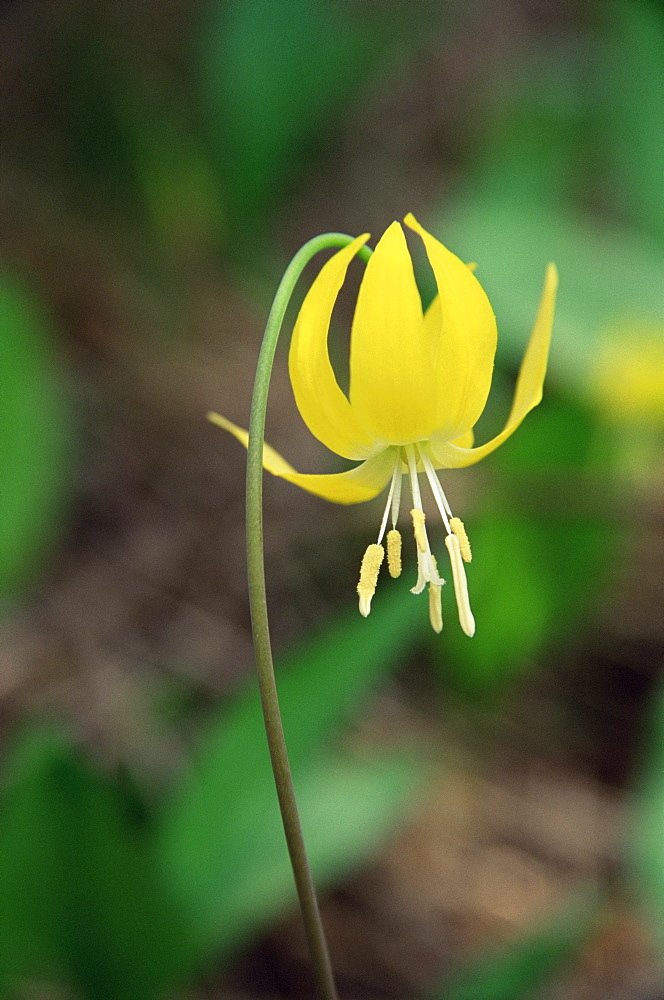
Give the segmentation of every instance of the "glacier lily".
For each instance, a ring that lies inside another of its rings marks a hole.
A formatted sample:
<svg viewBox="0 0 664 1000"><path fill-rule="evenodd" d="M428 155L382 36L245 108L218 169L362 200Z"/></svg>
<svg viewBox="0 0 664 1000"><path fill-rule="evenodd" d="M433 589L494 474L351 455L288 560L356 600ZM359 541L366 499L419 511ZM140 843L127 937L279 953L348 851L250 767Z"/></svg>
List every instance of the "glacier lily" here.
<svg viewBox="0 0 664 1000"><path fill-rule="evenodd" d="M337 455L360 463L351 470L334 474L299 473L271 447L264 445L263 464L266 470L334 503L350 504L371 500L388 486L386 503L375 543L369 545L362 562L358 588L360 613L368 615L386 548L389 573L396 577L401 573L401 538L397 525L404 474L409 480L418 571L413 593L421 593L428 584L430 621L436 632L442 629L441 587L445 584L430 546L420 488L420 473L428 481L444 527L461 627L471 637L476 628L470 606L464 563L471 561L470 547L462 521L453 515L436 470L465 467L479 461L503 443L541 399L549 349L558 279L554 264L547 267L541 301L517 381L512 407L503 430L484 445L474 446L473 428L484 408L490 387L497 340L496 322L490 303L472 270L408 215L403 222L422 239L437 286L437 295L424 314L403 229L397 221L388 227L367 263L358 296L351 330L349 394L342 392L330 362L327 339L334 305L352 259L370 238L365 233L334 254L322 267L302 303L290 345L289 370L295 400L304 421L314 436ZM214 412L208 417L247 446L248 432Z"/></svg>

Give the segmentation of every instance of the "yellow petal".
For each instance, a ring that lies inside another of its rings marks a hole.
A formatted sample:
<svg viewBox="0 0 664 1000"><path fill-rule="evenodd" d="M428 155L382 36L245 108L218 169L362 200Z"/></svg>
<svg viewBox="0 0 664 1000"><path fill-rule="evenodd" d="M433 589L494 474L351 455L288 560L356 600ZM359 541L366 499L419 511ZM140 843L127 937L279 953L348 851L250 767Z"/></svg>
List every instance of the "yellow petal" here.
<svg viewBox="0 0 664 1000"><path fill-rule="evenodd" d="M271 446L264 444L263 457L264 468L274 475L287 480L307 491L330 501L345 504L359 503L372 499L382 491L392 475L395 459L394 452L390 449L385 450L354 468L346 472L334 474L309 474L299 473ZM219 414L211 412L207 414L209 420L232 434L246 449L249 439L248 432Z"/></svg>
<svg viewBox="0 0 664 1000"><path fill-rule="evenodd" d="M554 264L549 264L546 272L543 292L533 330L521 365L511 410L504 429L495 437L484 445L475 448L460 447L456 444L429 442L428 450L437 468L463 467L475 463L494 450L508 438L520 424L528 412L538 404L542 397L542 387L546 371L558 283L558 273Z"/></svg>
<svg viewBox="0 0 664 1000"><path fill-rule="evenodd" d="M474 433L473 428L451 442L455 445L462 448L472 448L474 441Z"/></svg>
<svg viewBox="0 0 664 1000"><path fill-rule="evenodd" d="M434 363L429 374L429 391L437 403L435 435L438 440L453 440L474 426L484 408L490 387L497 340L496 322L490 303L472 269L423 229L410 213L403 221L422 238L439 292L427 311L425 322L429 337L435 344Z"/></svg>
<svg viewBox="0 0 664 1000"><path fill-rule="evenodd" d="M263 457L263 466L273 474L279 476L295 472L292 466L274 449L264 442ZM249 436L248 431L236 425L223 416L212 411L207 413L207 419L211 422L232 434L244 447L248 448Z"/></svg>
<svg viewBox="0 0 664 1000"><path fill-rule="evenodd" d="M330 474L276 473L305 490L329 501L344 504L360 503L374 498L384 489L392 475L395 460L393 450L388 448L352 469L346 472Z"/></svg>
<svg viewBox="0 0 664 1000"><path fill-rule="evenodd" d="M350 356L350 398L353 409L375 437L386 444L401 445L429 437L435 428L436 402L431 390L432 350L424 332L421 302L414 276L412 263L402 228L396 221L384 233L367 265L359 292L352 326Z"/></svg>
<svg viewBox="0 0 664 1000"><path fill-rule="evenodd" d="M291 342L289 357L289 371L295 399L302 417L314 436L330 449L343 457L354 459L365 458L376 451L373 440L360 424L347 398L338 385L329 357L327 339L333 309L350 262L369 237L366 233L335 254L322 268L305 297L296 322Z"/></svg>

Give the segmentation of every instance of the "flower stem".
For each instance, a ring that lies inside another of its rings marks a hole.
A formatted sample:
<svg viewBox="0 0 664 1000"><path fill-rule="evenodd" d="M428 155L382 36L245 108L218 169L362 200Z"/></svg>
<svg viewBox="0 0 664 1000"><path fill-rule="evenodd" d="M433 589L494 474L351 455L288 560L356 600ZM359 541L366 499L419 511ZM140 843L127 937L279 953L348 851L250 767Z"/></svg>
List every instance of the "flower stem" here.
<svg viewBox="0 0 664 1000"><path fill-rule="evenodd" d="M262 485L262 462L267 401L274 356L283 320L294 288L304 268L314 255L324 249L347 246L353 238L344 234L328 233L314 238L301 247L287 268L276 292L267 322L256 370L249 428L246 492L246 522L248 579L254 650L266 734L285 835L319 995L324 1000L337 1000L336 988L300 823L283 729L273 666L266 597L263 540ZM366 261L372 252L364 246L357 255Z"/></svg>

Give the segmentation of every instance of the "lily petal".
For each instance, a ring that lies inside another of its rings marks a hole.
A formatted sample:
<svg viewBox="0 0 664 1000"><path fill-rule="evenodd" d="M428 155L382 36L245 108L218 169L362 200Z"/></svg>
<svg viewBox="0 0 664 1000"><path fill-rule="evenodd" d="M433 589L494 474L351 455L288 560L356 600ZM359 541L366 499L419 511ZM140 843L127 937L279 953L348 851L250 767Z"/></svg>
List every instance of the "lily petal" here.
<svg viewBox="0 0 664 1000"><path fill-rule="evenodd" d="M558 273L554 264L550 263L547 268L542 296L532 333L521 365L511 410L503 430L486 444L473 448L459 446L451 442L429 442L428 450L437 468L452 468L468 466L478 461L493 451L511 435L531 409L541 401L543 383L546 371L558 283Z"/></svg>
<svg viewBox="0 0 664 1000"><path fill-rule="evenodd" d="M324 264L305 297L297 319L291 341L289 356L289 371L296 403L303 419L314 436L338 455L352 459L362 459L377 451L372 437L362 428L346 396L338 385L329 357L327 339L333 309L350 262L369 237L365 233L337 253Z"/></svg>
<svg viewBox="0 0 664 1000"><path fill-rule="evenodd" d="M313 494L329 501L344 504L353 504L371 500L384 490L392 475L395 459L392 449L388 448L347 472L327 474L281 473L281 477Z"/></svg>
<svg viewBox="0 0 664 1000"><path fill-rule="evenodd" d="M387 448L349 471L333 474L307 474L298 472L271 446L264 444L263 457L264 468L274 475L284 479L326 500L344 504L360 503L374 498L384 489L393 473L395 458L394 450ZM211 412L206 415L210 421L229 432L246 448L249 440L248 432L219 414Z"/></svg>
<svg viewBox="0 0 664 1000"><path fill-rule="evenodd" d="M384 233L367 265L358 296L352 327L350 353L350 400L354 411L375 437L386 444L399 445L429 437L436 426L436 401L431 389L431 371L435 356L424 331L421 301L415 280L412 263L402 228L394 221Z"/></svg>
<svg viewBox="0 0 664 1000"><path fill-rule="evenodd" d="M437 403L435 436L443 440L453 440L472 428L483 411L490 388L497 338L496 322L489 300L473 272L474 268L464 263L429 233L409 213L404 222L422 238L438 289L438 294L425 314L425 326L435 346L434 362L429 373L429 392Z"/></svg>
<svg viewBox="0 0 664 1000"><path fill-rule="evenodd" d="M474 443L474 430L470 429L462 435L455 439L452 443L457 446L463 448L472 448Z"/></svg>

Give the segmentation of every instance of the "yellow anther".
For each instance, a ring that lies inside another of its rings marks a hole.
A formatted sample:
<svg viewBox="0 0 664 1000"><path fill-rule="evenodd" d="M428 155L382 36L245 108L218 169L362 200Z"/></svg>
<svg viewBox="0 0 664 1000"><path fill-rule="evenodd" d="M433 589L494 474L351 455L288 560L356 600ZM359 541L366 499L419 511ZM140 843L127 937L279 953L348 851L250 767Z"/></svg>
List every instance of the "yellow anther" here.
<svg viewBox="0 0 664 1000"><path fill-rule="evenodd" d="M386 541L387 543L387 549L388 569L391 577L396 578L400 576L402 570L401 557L401 553L402 541L400 533L397 529L393 529L388 532Z"/></svg>
<svg viewBox="0 0 664 1000"><path fill-rule="evenodd" d="M470 562L472 558L471 549L464 525L460 518L453 516L450 520L450 527L455 536L459 539L459 545L462 558L466 562Z"/></svg>
<svg viewBox="0 0 664 1000"><path fill-rule="evenodd" d="M428 549L427 539L425 529L425 515L423 511L419 509L414 509L410 511L413 523L414 534L418 549L424 554Z"/></svg>
<svg viewBox="0 0 664 1000"><path fill-rule="evenodd" d="M361 563L360 578L357 588L359 599L359 611L365 617L369 616L372 598L375 592L380 568L384 558L384 550L382 545L374 543L368 546Z"/></svg>

